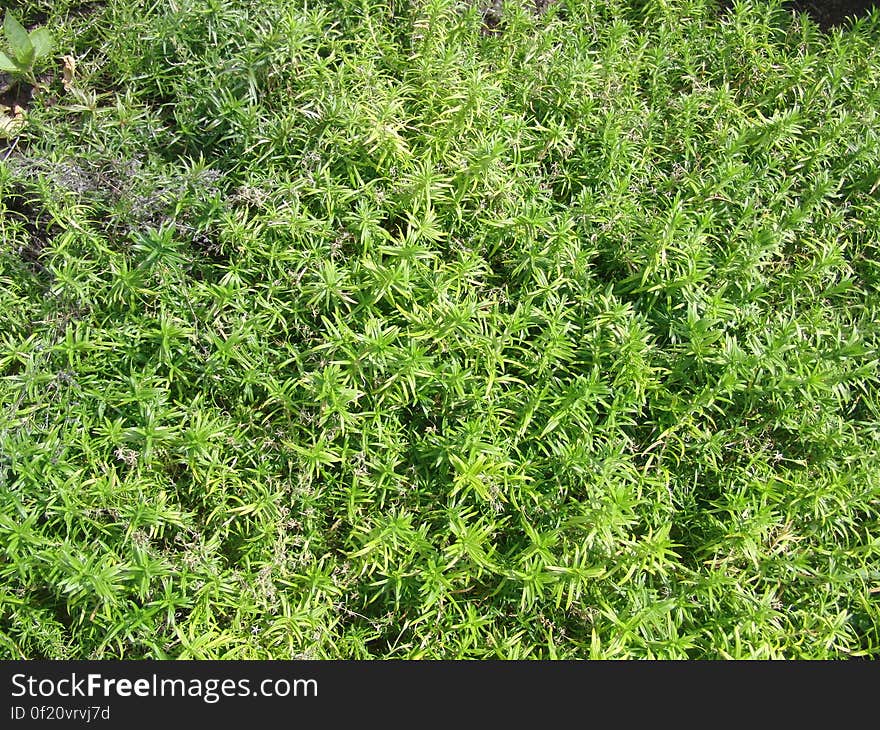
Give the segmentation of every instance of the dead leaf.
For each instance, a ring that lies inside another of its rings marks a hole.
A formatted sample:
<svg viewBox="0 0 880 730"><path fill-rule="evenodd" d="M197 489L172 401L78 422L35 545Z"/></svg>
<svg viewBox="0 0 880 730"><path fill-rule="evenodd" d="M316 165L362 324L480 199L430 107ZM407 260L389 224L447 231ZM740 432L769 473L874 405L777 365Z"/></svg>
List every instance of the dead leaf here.
<svg viewBox="0 0 880 730"><path fill-rule="evenodd" d="M62 82L65 90L69 90L73 83L76 69L76 61L74 57L70 55L66 55L62 57L63 63L63 73Z"/></svg>
<svg viewBox="0 0 880 730"><path fill-rule="evenodd" d="M11 138L18 134L25 124L25 115L24 110L16 104L11 110L8 106L0 105L0 138Z"/></svg>

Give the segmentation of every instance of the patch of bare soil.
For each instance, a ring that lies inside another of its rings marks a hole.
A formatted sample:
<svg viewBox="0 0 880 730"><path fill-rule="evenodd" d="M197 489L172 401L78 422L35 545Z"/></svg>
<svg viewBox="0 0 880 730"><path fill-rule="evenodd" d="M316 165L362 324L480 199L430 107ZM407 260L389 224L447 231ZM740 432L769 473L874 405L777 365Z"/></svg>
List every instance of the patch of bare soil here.
<svg viewBox="0 0 880 730"><path fill-rule="evenodd" d="M504 26L503 20L504 16L504 0L484 0L481 5L482 19L482 32L485 34L493 34L501 32ZM531 0L534 13L538 15L543 15L558 0Z"/></svg>
<svg viewBox="0 0 880 730"><path fill-rule="evenodd" d="M4 195L2 201L5 214L14 220L19 220L23 225L28 237L27 243L19 246L16 251L25 264L35 273L45 270L41 261L41 255L45 247L54 235L58 232L58 228L48 212L43 207L36 195L29 195L26 190L19 188Z"/></svg>
<svg viewBox="0 0 880 730"><path fill-rule="evenodd" d="M880 0L785 0L784 5L788 10L807 14L822 30L827 31L836 27L846 27L854 19L867 15L875 7L880 7ZM732 7L732 0L717 0L721 12L727 12Z"/></svg>
<svg viewBox="0 0 880 730"><path fill-rule="evenodd" d="M866 15L875 7L880 6L879 0L791 0L787 4L791 9L808 14L823 30L846 25L852 19Z"/></svg>
<svg viewBox="0 0 880 730"><path fill-rule="evenodd" d="M23 109L27 108L31 101L33 93L33 87L24 83L13 83L7 74L0 73L0 105L10 108L19 107Z"/></svg>

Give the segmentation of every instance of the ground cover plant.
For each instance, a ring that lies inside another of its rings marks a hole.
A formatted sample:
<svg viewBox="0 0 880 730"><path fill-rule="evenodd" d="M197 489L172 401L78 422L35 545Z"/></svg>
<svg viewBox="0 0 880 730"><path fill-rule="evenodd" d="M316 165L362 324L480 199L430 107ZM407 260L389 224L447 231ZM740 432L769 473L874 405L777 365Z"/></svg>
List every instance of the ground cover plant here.
<svg viewBox="0 0 880 730"><path fill-rule="evenodd" d="M479 3L444 0L108 0L29 0L9 3L28 31L46 27L55 48L31 85L0 77L4 105L21 109L16 130L0 144L0 654L8 658L491 658L872 658L880 648L880 372L880 15L877 11L828 31L776 0L738 0L725 9L708 0L508 0L491 24Z"/></svg>

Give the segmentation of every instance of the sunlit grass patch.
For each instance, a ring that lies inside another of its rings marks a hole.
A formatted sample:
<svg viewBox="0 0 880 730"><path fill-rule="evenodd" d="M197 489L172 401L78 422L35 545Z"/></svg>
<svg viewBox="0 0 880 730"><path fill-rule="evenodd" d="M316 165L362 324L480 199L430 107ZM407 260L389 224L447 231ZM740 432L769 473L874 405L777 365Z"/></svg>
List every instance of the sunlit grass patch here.
<svg viewBox="0 0 880 730"><path fill-rule="evenodd" d="M17 3L25 24L45 23L77 72L65 80L60 59L27 110L27 125L0 153L0 642L7 657L379 658L788 657L874 656L879 648L880 409L878 400L880 177L878 15L827 35L777 2L737 3L727 14L703 0L646 2L560 0L537 14L533 2L507 0L497 32L485 32L481 5L450 0L316 3L111 0L106 3Z"/></svg>

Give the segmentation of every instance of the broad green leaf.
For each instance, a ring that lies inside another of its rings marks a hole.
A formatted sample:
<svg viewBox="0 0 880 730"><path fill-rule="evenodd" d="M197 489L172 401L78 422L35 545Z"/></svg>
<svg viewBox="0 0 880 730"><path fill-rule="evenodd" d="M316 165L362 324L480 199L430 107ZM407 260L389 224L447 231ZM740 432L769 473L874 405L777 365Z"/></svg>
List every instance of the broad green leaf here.
<svg viewBox="0 0 880 730"><path fill-rule="evenodd" d="M4 24L4 30L14 57L19 66L26 67L30 67L34 59L35 50L33 45L26 30L11 12L7 11L5 15Z"/></svg>
<svg viewBox="0 0 880 730"><path fill-rule="evenodd" d="M30 33L29 38L33 46L35 53L35 59L43 58L51 53L53 46L53 39L47 28L39 28Z"/></svg>
<svg viewBox="0 0 880 730"><path fill-rule="evenodd" d="M4 53L0 50L0 71L9 72L17 72L22 70L17 64Z"/></svg>

